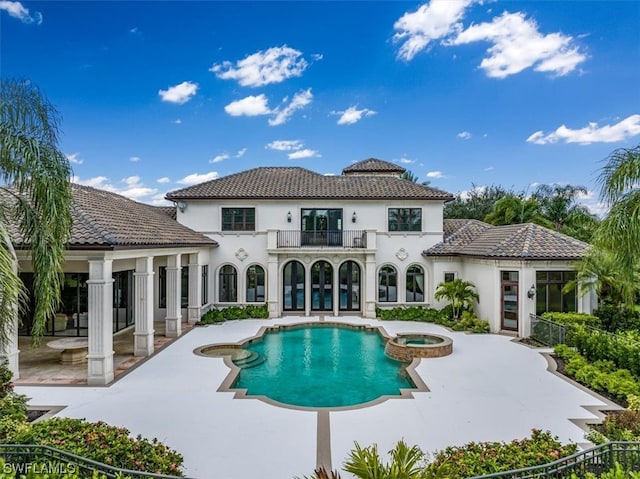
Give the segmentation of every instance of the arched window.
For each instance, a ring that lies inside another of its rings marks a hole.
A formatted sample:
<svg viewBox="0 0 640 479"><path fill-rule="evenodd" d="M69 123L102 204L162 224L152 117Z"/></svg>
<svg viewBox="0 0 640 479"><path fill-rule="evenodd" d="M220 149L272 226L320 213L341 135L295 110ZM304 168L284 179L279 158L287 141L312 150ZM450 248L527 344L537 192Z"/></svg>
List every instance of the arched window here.
<svg viewBox="0 0 640 479"><path fill-rule="evenodd" d="M406 302L424 302L424 271L422 267L417 265L415 265L408 268L406 275Z"/></svg>
<svg viewBox="0 0 640 479"><path fill-rule="evenodd" d="M392 266L384 266L379 270L378 291L378 302L397 302L397 274L396 269Z"/></svg>
<svg viewBox="0 0 640 479"><path fill-rule="evenodd" d="M219 302L237 302L237 272L235 267L231 265L225 265L220 269L219 276Z"/></svg>
<svg viewBox="0 0 640 479"><path fill-rule="evenodd" d="M247 269L246 278L246 302L265 302L265 273L263 268L258 265L252 265Z"/></svg>

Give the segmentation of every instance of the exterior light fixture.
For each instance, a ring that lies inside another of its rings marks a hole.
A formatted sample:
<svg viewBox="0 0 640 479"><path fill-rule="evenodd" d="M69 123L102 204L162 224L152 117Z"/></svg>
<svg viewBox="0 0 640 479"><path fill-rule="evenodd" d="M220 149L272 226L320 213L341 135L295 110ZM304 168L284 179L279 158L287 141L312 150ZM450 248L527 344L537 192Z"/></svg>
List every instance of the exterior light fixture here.
<svg viewBox="0 0 640 479"><path fill-rule="evenodd" d="M532 285L527 292L527 296L529 299L533 299L536 293L535 283L534 285L533 283Z"/></svg>
<svg viewBox="0 0 640 479"><path fill-rule="evenodd" d="M180 211L180 212L184 212L185 211L187 207L187 203L183 201L178 201L176 204L176 205Z"/></svg>
<svg viewBox="0 0 640 479"><path fill-rule="evenodd" d="M291 223L292 219L292 215L290 211L287 214L287 222L290 223Z"/></svg>
<svg viewBox="0 0 640 479"><path fill-rule="evenodd" d="M352 223L356 223L357 217L356 213L354 210L352 217Z"/></svg>

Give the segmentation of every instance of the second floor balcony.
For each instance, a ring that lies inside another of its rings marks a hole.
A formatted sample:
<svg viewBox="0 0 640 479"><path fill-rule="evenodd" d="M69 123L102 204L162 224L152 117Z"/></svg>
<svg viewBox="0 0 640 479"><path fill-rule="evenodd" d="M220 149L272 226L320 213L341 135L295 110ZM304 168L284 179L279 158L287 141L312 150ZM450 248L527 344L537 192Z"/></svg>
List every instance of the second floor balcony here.
<svg viewBox="0 0 640 479"><path fill-rule="evenodd" d="M336 230L314 231L284 230L279 230L277 233L277 248L338 248L342 249L349 248L367 248L367 232L363 230Z"/></svg>

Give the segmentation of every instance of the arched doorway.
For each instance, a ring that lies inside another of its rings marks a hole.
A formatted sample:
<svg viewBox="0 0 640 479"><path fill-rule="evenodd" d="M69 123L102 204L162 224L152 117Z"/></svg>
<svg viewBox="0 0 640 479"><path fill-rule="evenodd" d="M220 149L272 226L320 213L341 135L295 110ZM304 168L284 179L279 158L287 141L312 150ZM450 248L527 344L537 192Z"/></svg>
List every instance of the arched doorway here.
<svg viewBox="0 0 640 479"><path fill-rule="evenodd" d="M290 261L284 266L283 275L283 309L286 311L304 311L305 307L304 299L305 297L305 273L303 265L297 261Z"/></svg>
<svg viewBox="0 0 640 479"><path fill-rule="evenodd" d="M342 311L357 311L361 310L361 277L359 265L353 261L347 261L340 266L339 271L340 294L339 303L339 309Z"/></svg>
<svg viewBox="0 0 640 479"><path fill-rule="evenodd" d="M333 311L333 268L327 261L319 261L313 264L311 271L311 286L312 290L311 301L311 310L316 311Z"/></svg>

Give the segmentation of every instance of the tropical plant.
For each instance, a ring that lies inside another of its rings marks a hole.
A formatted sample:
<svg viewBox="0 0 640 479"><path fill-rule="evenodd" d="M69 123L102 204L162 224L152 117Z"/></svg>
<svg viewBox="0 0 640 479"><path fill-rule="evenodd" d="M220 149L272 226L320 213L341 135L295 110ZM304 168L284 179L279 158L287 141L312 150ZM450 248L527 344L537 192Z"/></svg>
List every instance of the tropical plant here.
<svg viewBox="0 0 640 479"><path fill-rule="evenodd" d="M17 260L11 239L16 239L31 250L34 278L33 286L35 301L32 333L35 339L43 334L47 319L53 316L60 302L62 279L61 273L64 260L64 251L71 232L71 217L70 213L71 191L70 183L71 171L68 160L58 147L59 115L53 106L33 83L25 80L0 80L0 176L4 185L0 188L0 275L0 343L4 342L17 321L18 307L25 298L24 288L18 276L16 268ZM10 230L11 223L17 225L17 230Z"/></svg>
<svg viewBox="0 0 640 479"><path fill-rule="evenodd" d="M400 176L400 178L406 180L410 181L414 183L418 183L419 177L409 170L405 170ZM420 183L420 184L424 186L428 186L430 183L430 181L424 181Z"/></svg>
<svg viewBox="0 0 640 479"><path fill-rule="evenodd" d="M561 185L540 185L532 195L540 204L540 212L551 224L552 229L584 241L590 241L596 228L598 221L597 217L589 212L588 208L577 201L580 195L587 195L587 190L584 186Z"/></svg>
<svg viewBox="0 0 640 479"><path fill-rule="evenodd" d="M379 454L376 444L363 448L356 442L354 447L344 465L344 470L361 479L425 479L425 453L416 445L410 447L401 439L389 453L391 459L388 464L384 464Z"/></svg>
<svg viewBox="0 0 640 479"><path fill-rule="evenodd" d="M606 216L600 224L594 237L594 244L599 247L611 252L615 256L617 265L617 274L624 279L622 293L626 306L631 309L635 306L638 288L633 286L639 270L640 252L640 189L640 145L632 148L623 148L615 150L607 157L606 162L599 175L597 180L600 187L600 197L610 208Z"/></svg>
<svg viewBox="0 0 640 479"><path fill-rule="evenodd" d="M496 202L493 209L484 219L484 221L495 226L528 223L533 223L547 227L551 227L552 223L542 215L540 202L534 197L524 198L518 195L510 194L502 198Z"/></svg>
<svg viewBox="0 0 640 479"><path fill-rule="evenodd" d="M473 184L470 190L456 195L454 200L445 204L442 216L446 219L473 219L483 221L486 216L491 213L496 202L504 197L508 195L515 195L515 193L507 190L500 186L494 186L480 187Z"/></svg>
<svg viewBox="0 0 640 479"><path fill-rule="evenodd" d="M479 302L479 294L474 290L475 286L472 282L463 280L456 277L453 281L443 282L438 285L434 294L435 300L445 299L452 305L452 319L457 320L460 316L461 312L466 309L472 309L473 301Z"/></svg>

